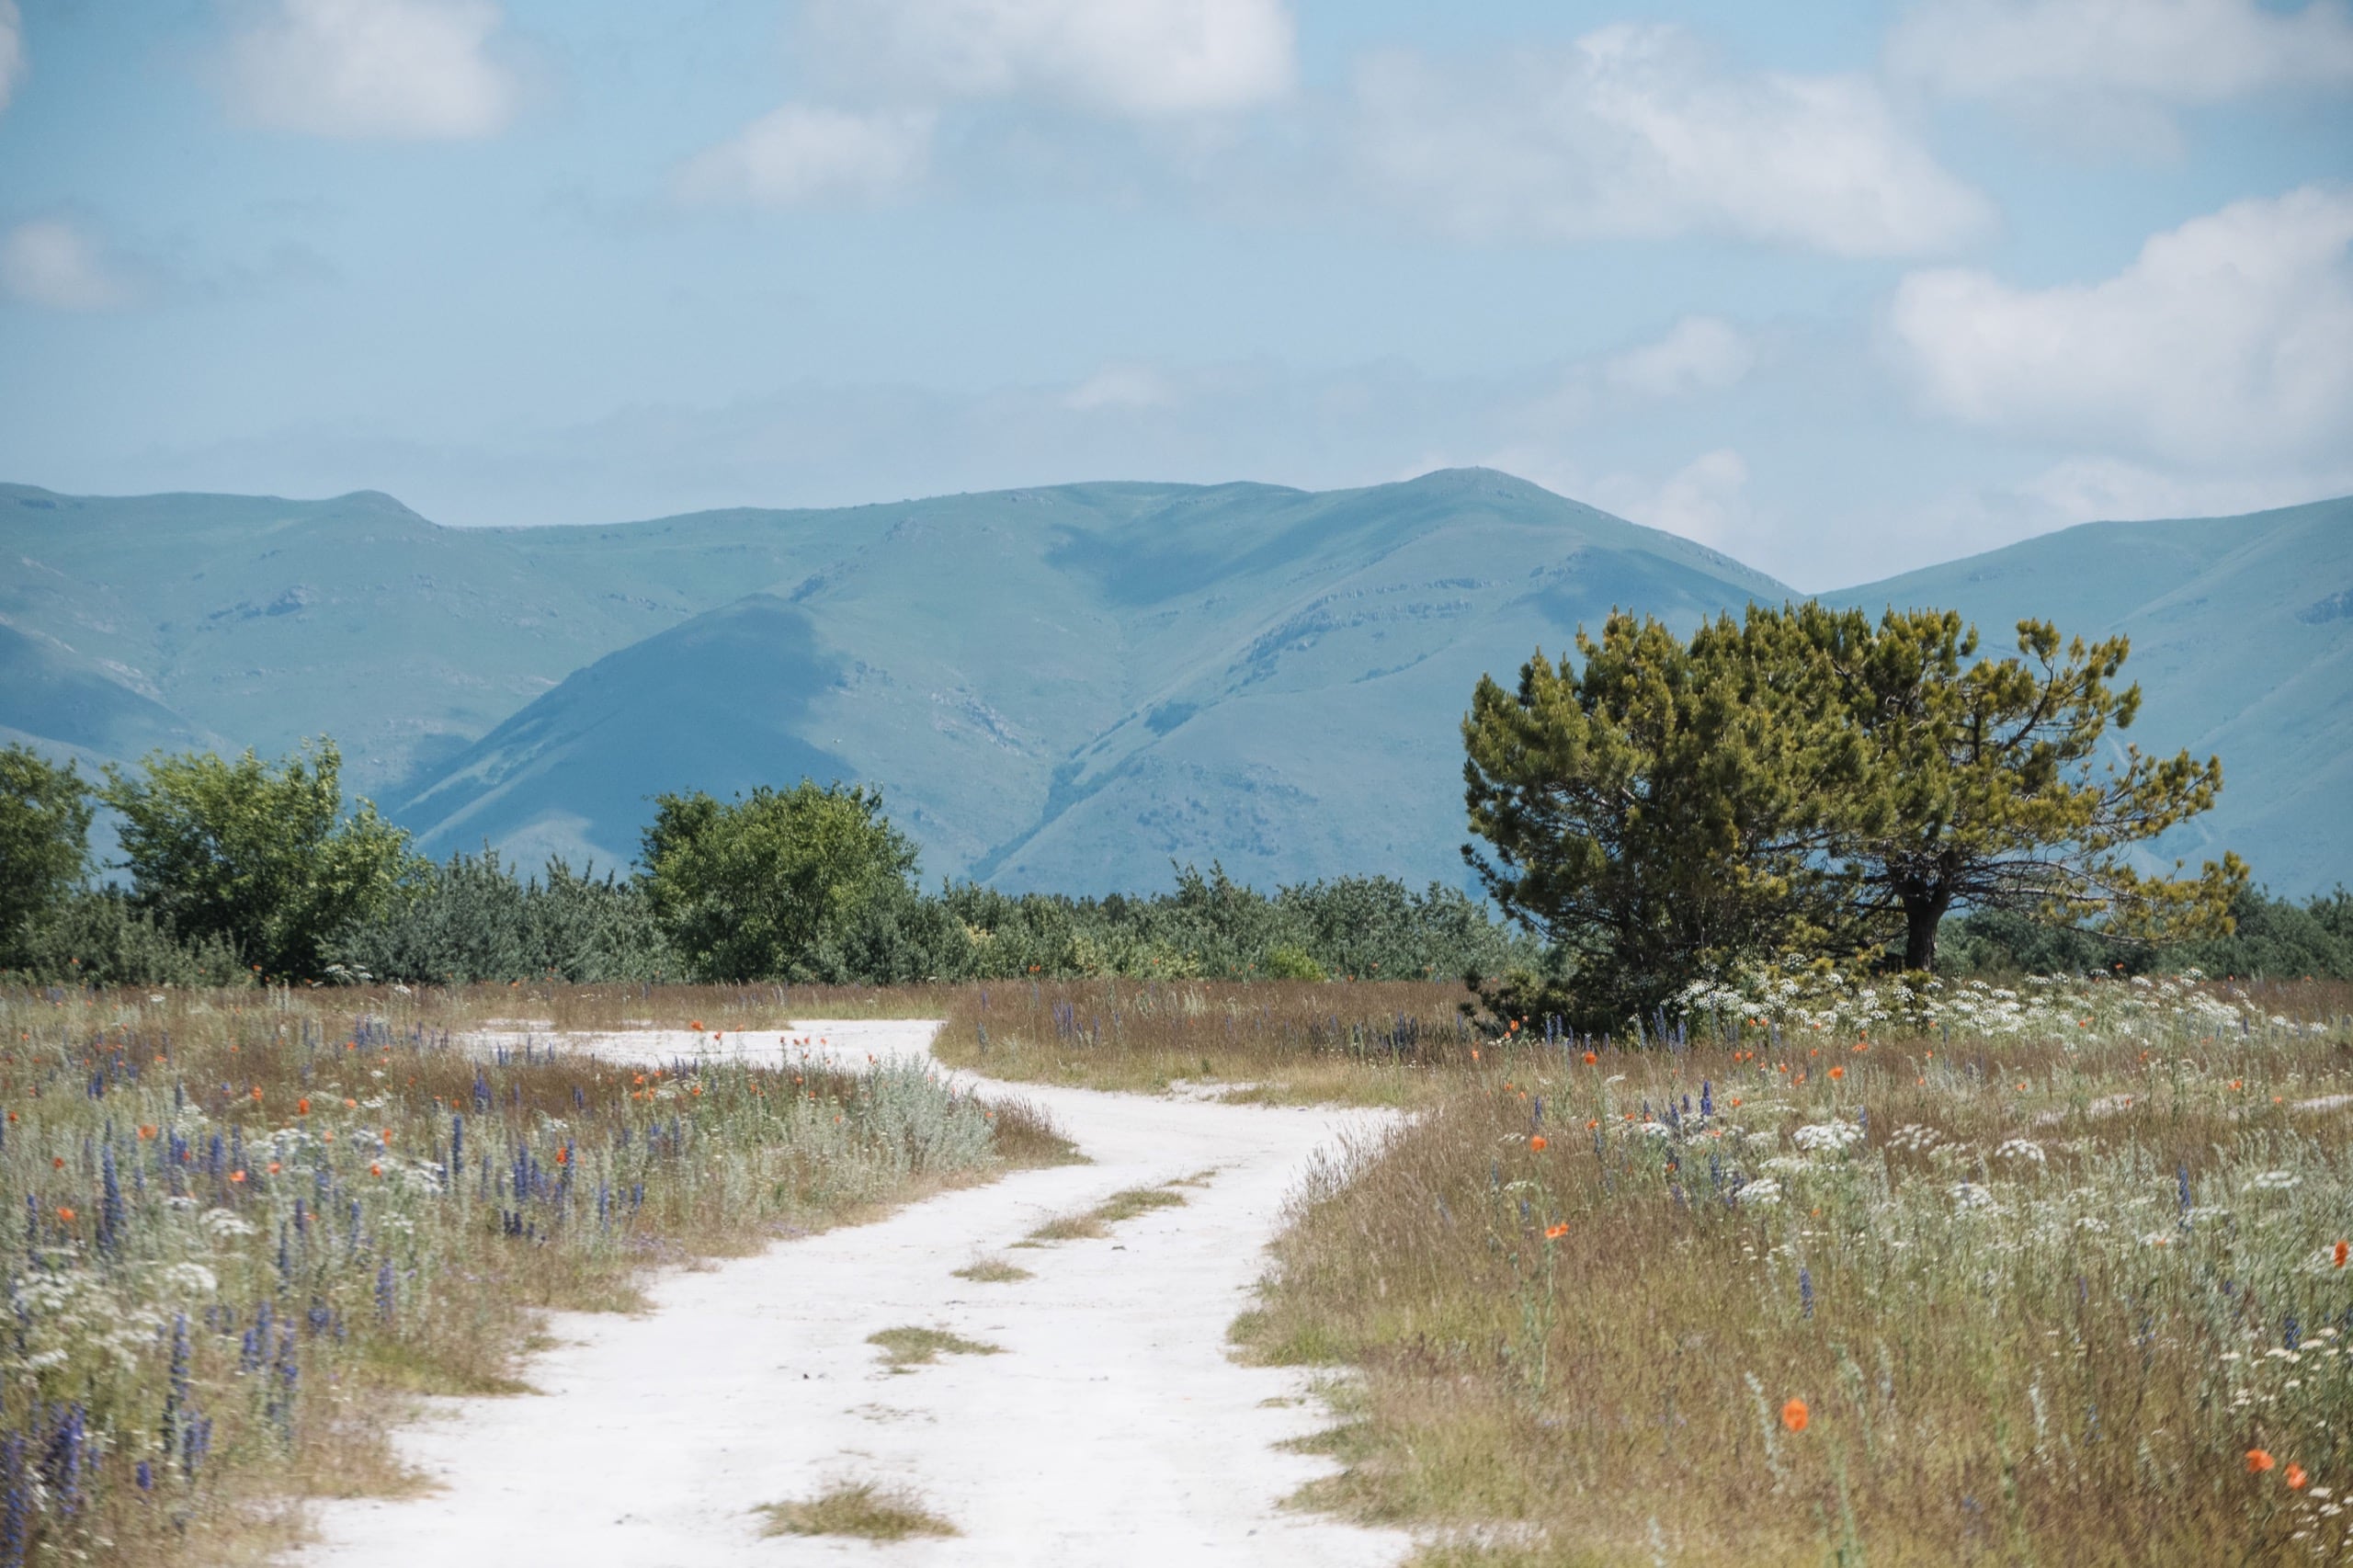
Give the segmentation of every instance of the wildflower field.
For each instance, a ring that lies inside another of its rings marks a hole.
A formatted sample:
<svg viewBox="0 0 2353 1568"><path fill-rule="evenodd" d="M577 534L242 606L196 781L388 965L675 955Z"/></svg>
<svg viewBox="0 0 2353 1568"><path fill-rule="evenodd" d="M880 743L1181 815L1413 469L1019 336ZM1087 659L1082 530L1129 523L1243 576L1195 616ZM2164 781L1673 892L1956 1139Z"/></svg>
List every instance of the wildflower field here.
<svg viewBox="0 0 2353 1568"><path fill-rule="evenodd" d="M1298 1501L1431 1531L1424 1564L2221 1563L2343 1560L2353 1553L2353 992L2143 980L1910 989L1808 971L1694 988L1632 1043L1519 1028L1460 1069L1436 1108L1327 1165L1296 1201L1257 1306L1234 1327L1245 1351L1271 1362L1328 1366L1342 1425L1316 1442L1347 1467Z"/></svg>
<svg viewBox="0 0 2353 1568"><path fill-rule="evenodd" d="M580 1028L650 1023L718 1032L789 1024L777 991L494 987L454 993L253 990L185 993L0 992L0 1195L17 1221L0 1229L0 1278L12 1314L0 1337L0 1568L74 1560L211 1563L254 1559L296 1537L301 1495L397 1491L408 1483L383 1440L415 1393L507 1392L540 1307L628 1310L643 1267L746 1248L1006 1166L1062 1158L1067 1148L1034 1110L954 1095L918 1068L756 1068L696 1061L638 1067L543 1048L467 1050L467 1029L517 1014Z"/></svg>

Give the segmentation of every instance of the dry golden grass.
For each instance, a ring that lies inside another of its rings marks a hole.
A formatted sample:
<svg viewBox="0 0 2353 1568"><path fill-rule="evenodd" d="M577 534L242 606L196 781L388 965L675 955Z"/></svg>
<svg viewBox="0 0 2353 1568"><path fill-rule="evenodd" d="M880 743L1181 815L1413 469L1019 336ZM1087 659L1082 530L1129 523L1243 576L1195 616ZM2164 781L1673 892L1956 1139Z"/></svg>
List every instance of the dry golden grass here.
<svg viewBox="0 0 2353 1568"><path fill-rule="evenodd" d="M2280 1028L2243 1008L2247 1032L2191 1015L2133 1031L2100 1018L2002 1041L1812 1031L1780 1046L1759 1029L1680 1051L1491 1051L1435 1109L1327 1166L1297 1202L1257 1308L1235 1325L1236 1341L1265 1361L1354 1368L1331 1392L1340 1424L1322 1443L1346 1468L1299 1502L1435 1532L1424 1565L1949 1563L2198 1564L2339 1559L2349 1546L2338 1501L2353 1483L2353 1274L2337 1244L2353 1227L2353 1030ZM2327 1017L2329 992L2269 994L2267 1007Z"/></svg>
<svg viewBox="0 0 2353 1568"><path fill-rule="evenodd" d="M1034 1278L1033 1273L1001 1257L986 1257L952 1271L955 1277L981 1283L1012 1283Z"/></svg>
<svg viewBox="0 0 2353 1568"><path fill-rule="evenodd" d="M1449 1069L1468 1065L1477 1046L1457 1007L1466 994L1459 985L1427 983L1168 982L1100 981L1001 983L948 988L935 998L945 1004L935 1054L945 1062L1003 1079L1148 1094L1179 1088L1239 1103L1415 1106L1435 1100Z"/></svg>
<svg viewBox="0 0 2353 1568"><path fill-rule="evenodd" d="M766 1516L765 1535L847 1536L881 1542L901 1540L915 1537L953 1537L960 1533L952 1524L928 1511L917 1495L906 1489L870 1483L838 1483L808 1501L765 1505L754 1511Z"/></svg>

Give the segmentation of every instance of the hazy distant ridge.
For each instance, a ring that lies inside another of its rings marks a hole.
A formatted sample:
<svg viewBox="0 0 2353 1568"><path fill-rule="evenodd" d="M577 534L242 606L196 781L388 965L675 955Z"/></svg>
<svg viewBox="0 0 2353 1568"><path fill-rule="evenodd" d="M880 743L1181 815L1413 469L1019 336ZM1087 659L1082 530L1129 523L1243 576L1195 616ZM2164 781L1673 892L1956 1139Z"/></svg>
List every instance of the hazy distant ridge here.
<svg viewBox="0 0 2353 1568"><path fill-rule="evenodd" d="M440 852L490 839L513 852L626 861L653 791L839 776L878 782L925 849L926 871L1084 891L1163 884L1169 860L1212 860L1256 881L1366 870L1459 878L1459 716L1480 672L1507 673L1622 604L1676 621L1791 591L1725 556L1477 469L1362 490L1313 494L1265 485L1080 484L823 511L729 510L609 528L443 529L369 492L316 503L221 495L89 499L0 485L0 546L19 566L0 589L0 724L94 756L224 739L272 750L324 729L345 742L355 778ZM2000 645L2019 615L2047 615L2073 632L2130 631L2147 701L2132 739L2225 756L2227 804L2187 843L2237 846L2279 892L2305 892L2352 874L2353 502L2339 501L2237 518L2088 526L1824 598L1957 607Z"/></svg>

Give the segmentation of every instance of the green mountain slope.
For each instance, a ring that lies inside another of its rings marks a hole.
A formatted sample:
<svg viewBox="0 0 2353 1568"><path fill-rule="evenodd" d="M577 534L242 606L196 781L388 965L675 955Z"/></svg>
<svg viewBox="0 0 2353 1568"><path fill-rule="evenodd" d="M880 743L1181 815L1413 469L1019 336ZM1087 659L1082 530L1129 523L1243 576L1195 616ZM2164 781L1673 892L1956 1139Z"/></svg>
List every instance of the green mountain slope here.
<svg viewBox="0 0 2353 1568"><path fill-rule="evenodd" d="M836 778L876 783L925 850L926 871L1083 891L1164 884L1169 860L1211 860L1256 881L1363 870L1455 880L1461 831L1457 722L1480 673L1505 674L1622 604L1677 622L1788 589L1718 554L1487 471L1451 471L1372 489L1313 494L1265 485L1083 484L820 511L729 510L608 528L442 529L373 493L309 503L240 496L72 497L0 485L0 731L93 758L133 756L153 745L253 744L268 753L324 731L344 742L352 778L441 853L489 840L517 855L628 861L657 791ZM1825 598L1960 608L1999 643L2019 616L2048 616L2070 632L2129 631L2146 701L2132 740L2225 757L2225 805L2167 852L2239 848L2277 892L2310 892L2353 876L2353 500L2233 518L2086 526Z"/></svg>
<svg viewBox="0 0 2353 1568"><path fill-rule="evenodd" d="M2220 755L2225 768L2222 803L2163 842L2165 854L2195 860L2236 848L2277 892L2308 894L2353 875L2353 497L2234 517L2084 525L1995 551L1823 597L1868 608L1930 606L1957 609L1978 623L1988 651L2008 652L2017 619L2042 618L2086 638L2125 632L2132 642L2124 675L2143 687L2143 712L2124 737L2146 751Z"/></svg>
<svg viewBox="0 0 2353 1568"><path fill-rule="evenodd" d="M831 556L813 571L608 657L517 714L394 808L438 849L489 838L522 851L627 857L653 791L690 784L722 792L812 773L880 783L935 874L972 874L1008 885L1105 890L1165 882L1170 860L1211 860L1257 881L1370 869L1448 881L1459 877L1459 758L1453 725L1479 673L1514 668L1538 642L1556 649L1616 603L1638 604L1681 621L1781 586L1688 541L1632 526L1501 474L1472 470L1361 491L1313 494L1264 486L1084 485L918 502L779 525L822 534Z"/></svg>

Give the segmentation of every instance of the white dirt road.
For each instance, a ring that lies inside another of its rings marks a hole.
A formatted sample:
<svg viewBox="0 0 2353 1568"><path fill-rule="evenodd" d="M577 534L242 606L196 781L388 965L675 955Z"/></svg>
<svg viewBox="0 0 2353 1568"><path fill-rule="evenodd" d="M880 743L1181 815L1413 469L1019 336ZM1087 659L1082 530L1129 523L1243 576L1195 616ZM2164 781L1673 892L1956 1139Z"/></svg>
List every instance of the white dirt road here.
<svg viewBox="0 0 2353 1568"><path fill-rule="evenodd" d="M1279 1500L1331 1466L1275 1447L1324 1424L1299 1373L1236 1366L1223 1345L1288 1194L1317 1149L1334 1147L1364 1113L1263 1108L1007 1085L1049 1108L1094 1164L1026 1172L909 1206L877 1222L778 1244L759 1256L659 1278L645 1315L558 1314L551 1325L558 1344L528 1366L537 1395L445 1402L400 1436L403 1453L440 1484L416 1500L324 1504L305 1568L687 1568L842 1562L1146 1568L1180 1564L1369 1565L1400 1562L1411 1541L1280 1509ZM958 1538L895 1542L761 1535L756 1505L810 1497L835 1481L899 1483L959 1528ZM1115 1190L1214 1172L1186 1203L1121 1222L1110 1236L1009 1253L1034 1278L977 1285L951 1271ZM879 1329L935 1326L1002 1346L999 1356L958 1356L893 1375L865 1339ZM791 1034L824 1038L839 1059L927 1053L930 1024L803 1022ZM564 1042L611 1057L665 1060L692 1051L691 1035L646 1033ZM729 1038L729 1053L780 1054L778 1034Z"/></svg>

